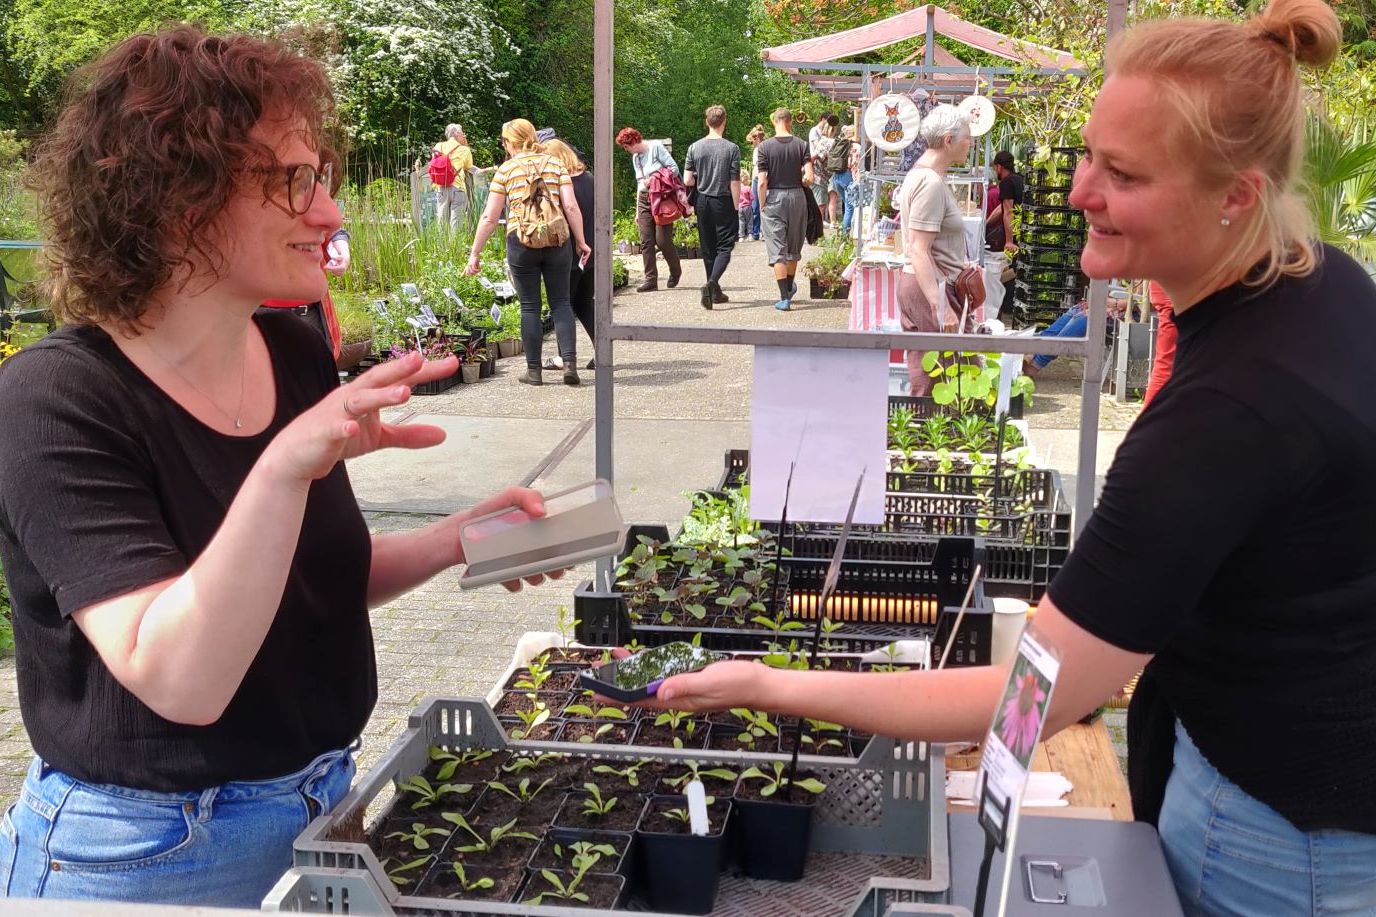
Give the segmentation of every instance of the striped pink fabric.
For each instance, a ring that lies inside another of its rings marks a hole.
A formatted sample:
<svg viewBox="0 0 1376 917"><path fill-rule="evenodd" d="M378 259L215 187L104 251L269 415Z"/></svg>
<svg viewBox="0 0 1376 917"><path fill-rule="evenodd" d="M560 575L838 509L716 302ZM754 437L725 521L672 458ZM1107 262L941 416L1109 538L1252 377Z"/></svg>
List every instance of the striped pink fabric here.
<svg viewBox="0 0 1376 917"><path fill-rule="evenodd" d="M848 326L851 331L883 330L885 323L896 329L900 323L898 300L898 286L901 269L872 265L861 265L855 268L851 289L851 308ZM890 363L904 363L904 358L902 350L890 350Z"/></svg>

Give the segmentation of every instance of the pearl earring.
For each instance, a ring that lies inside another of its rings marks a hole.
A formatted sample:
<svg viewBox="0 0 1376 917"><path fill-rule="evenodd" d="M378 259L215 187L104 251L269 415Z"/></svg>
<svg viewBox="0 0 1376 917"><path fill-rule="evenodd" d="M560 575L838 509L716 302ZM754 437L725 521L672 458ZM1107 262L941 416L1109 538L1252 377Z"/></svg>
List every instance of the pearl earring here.
<svg viewBox="0 0 1376 917"><path fill-rule="evenodd" d="M1231 222L1229 218L1225 217L1220 219L1220 224L1225 227L1229 227Z"/></svg>

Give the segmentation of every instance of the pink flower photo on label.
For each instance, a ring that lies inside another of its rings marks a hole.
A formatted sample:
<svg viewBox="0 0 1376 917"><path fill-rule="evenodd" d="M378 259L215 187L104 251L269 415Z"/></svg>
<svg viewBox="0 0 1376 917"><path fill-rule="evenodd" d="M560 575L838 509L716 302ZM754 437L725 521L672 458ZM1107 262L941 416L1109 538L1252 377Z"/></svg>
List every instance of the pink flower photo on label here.
<svg viewBox="0 0 1376 917"><path fill-rule="evenodd" d="M1035 670L1027 670L1016 675L1012 690L1006 698L1000 712L1000 723L997 730L1000 739L1018 759L1026 763L1030 758L1038 737L1044 705L1048 695Z"/></svg>

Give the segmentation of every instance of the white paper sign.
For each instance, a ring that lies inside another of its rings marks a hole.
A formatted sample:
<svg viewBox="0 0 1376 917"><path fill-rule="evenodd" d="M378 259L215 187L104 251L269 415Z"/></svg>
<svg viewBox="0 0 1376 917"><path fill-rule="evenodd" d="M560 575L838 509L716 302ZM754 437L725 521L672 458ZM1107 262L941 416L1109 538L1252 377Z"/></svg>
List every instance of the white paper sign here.
<svg viewBox="0 0 1376 917"><path fill-rule="evenodd" d="M384 299L374 300L373 305L379 316L386 318L389 314L386 302Z"/></svg>
<svg viewBox="0 0 1376 917"><path fill-rule="evenodd" d="M981 760L979 785L987 785L991 795L1009 805L1010 812L1017 807L1028 779L1033 753L1042 733L1059 669L1059 657L1037 636L1026 630L1021 639L1005 690L995 711L993 723L985 741ZM996 823L1004 821L997 813L992 813Z"/></svg>
<svg viewBox="0 0 1376 917"><path fill-rule="evenodd" d="M1020 373L1022 358L1021 354L1001 354L1000 359L1000 369L994 417L1001 417L1009 411L1012 385Z"/></svg>
<svg viewBox="0 0 1376 917"><path fill-rule="evenodd" d="M516 297L516 292L514 287L510 282L502 281L494 285L492 289L494 293L498 298L508 299Z"/></svg>
<svg viewBox="0 0 1376 917"><path fill-rule="evenodd" d="M478 275L478 281L483 288L490 290L494 287L493 283L484 276Z"/></svg>
<svg viewBox="0 0 1376 917"><path fill-rule="evenodd" d="M431 308L427 305L421 305L421 315L424 320L429 326L434 327L438 326L439 322L437 317Z"/></svg>
<svg viewBox="0 0 1376 917"><path fill-rule="evenodd" d="M463 304L462 300L452 288L444 288L441 293L462 309Z"/></svg>
<svg viewBox="0 0 1376 917"><path fill-rule="evenodd" d="M502 310L495 302L490 309L489 314L494 324L500 325L503 318L503 314Z"/></svg>
<svg viewBox="0 0 1376 917"><path fill-rule="evenodd" d="M401 293L413 303L419 302L420 296L418 286L413 283L403 283L401 286Z"/></svg>
<svg viewBox="0 0 1376 917"><path fill-rule="evenodd" d="M888 351L810 348L756 347L754 361L750 486L751 516L763 520L780 520L790 465L796 462L788 504L788 520L838 524L845 521L857 480L863 471L865 478L853 521L864 525L884 522L887 461Z"/></svg>

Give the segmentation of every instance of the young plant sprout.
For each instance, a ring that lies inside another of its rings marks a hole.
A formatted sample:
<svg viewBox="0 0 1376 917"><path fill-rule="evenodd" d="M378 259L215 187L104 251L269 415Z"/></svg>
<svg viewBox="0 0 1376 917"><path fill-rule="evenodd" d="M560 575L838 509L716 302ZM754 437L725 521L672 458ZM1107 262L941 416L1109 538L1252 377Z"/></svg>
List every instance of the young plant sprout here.
<svg viewBox="0 0 1376 917"><path fill-rule="evenodd" d="M473 789L472 784L455 784L444 782L434 786L423 776L417 775L398 783L397 787L399 791L411 798L411 811L417 811L438 804L447 797L464 795Z"/></svg>
<svg viewBox="0 0 1376 917"><path fill-rule="evenodd" d="M489 853L505 841L519 839L538 840L537 836L528 832L515 830L517 821L513 819L502 825L494 827L485 839L460 813L447 812L443 814L443 818L450 822L473 838L473 843L453 848L460 853Z"/></svg>
<svg viewBox="0 0 1376 917"><path fill-rule="evenodd" d="M700 780L704 777L711 777L727 781L733 781L737 779L738 774L734 771L724 767L704 768L696 761L691 760L684 762L688 769L687 773L675 778L665 778L665 784L675 789L682 789L693 780Z"/></svg>
<svg viewBox="0 0 1376 917"><path fill-rule="evenodd" d="M767 713L760 711L755 711L745 708L733 708L729 711L742 722L742 732L736 737L739 743L753 749L757 740L767 735L778 738L778 730Z"/></svg>
<svg viewBox="0 0 1376 917"><path fill-rule="evenodd" d="M583 801L581 807L582 813L588 816L601 818L607 816L615 807L618 801L616 797L609 797L604 799L598 786L592 783L586 783L583 788L590 794Z"/></svg>
<svg viewBox="0 0 1376 917"><path fill-rule="evenodd" d="M493 888L495 884L494 879L487 877L480 877L470 880L467 875L464 866L461 862L453 862L451 867L463 891L470 892Z"/></svg>
<svg viewBox="0 0 1376 917"><path fill-rule="evenodd" d="M513 758L500 768L503 773L516 774L561 760L563 756L555 753L543 753L532 755L521 755Z"/></svg>
<svg viewBox="0 0 1376 917"><path fill-rule="evenodd" d="M548 778L532 789L531 779L527 777L521 779L514 789L499 781L489 781L487 785L491 790L503 793L515 799L524 805L529 803L539 795L551 782L553 778Z"/></svg>
<svg viewBox="0 0 1376 917"><path fill-rule="evenodd" d="M521 726L512 728L511 735L512 739L523 739L529 736L532 731L550 719L551 711L547 705L538 700L531 709L517 711L515 715L521 722Z"/></svg>
<svg viewBox="0 0 1376 917"><path fill-rule="evenodd" d="M417 851L431 850L431 838L446 838L451 834L448 829L437 827L428 827L421 823L411 823L411 831L395 831L384 836L388 839L395 838L405 840ZM435 843L443 843L437 839Z"/></svg>
<svg viewBox="0 0 1376 917"><path fill-rule="evenodd" d="M600 857L577 868L566 884L553 870L543 869L540 872L541 877L555 888L542 892L522 903L533 905L539 905L547 898L585 903L589 903L590 899L588 894L579 889L588 871Z"/></svg>
<svg viewBox="0 0 1376 917"><path fill-rule="evenodd" d="M785 765L781 762L772 762L772 772L767 772L753 765L741 774L741 779L759 779L765 782L760 792L762 797L767 798L773 796L781 789L786 789L791 786L815 794L821 794L827 786L815 778L806 778L792 782L785 773Z"/></svg>
<svg viewBox="0 0 1376 917"><path fill-rule="evenodd" d="M837 735L845 730L840 724L806 718L809 729L801 738L802 743L813 746L814 752L820 753L829 748L841 749L845 745Z"/></svg>
<svg viewBox="0 0 1376 917"><path fill-rule="evenodd" d="M527 673L517 680L514 685L515 688L531 692L539 691L552 674L551 670L543 663L537 660L532 660L527 667Z"/></svg>
<svg viewBox="0 0 1376 917"><path fill-rule="evenodd" d="M591 869L603 856L610 857L617 857L617 851L615 847L609 844L596 844L590 841L577 841L569 845L569 851L572 855L570 861L575 870L580 869L585 862ZM564 850L561 844L554 844L555 857L561 861L564 857Z"/></svg>
<svg viewBox="0 0 1376 917"><path fill-rule="evenodd" d="M651 759L641 759L622 768L616 768L609 764L598 765L593 767L593 773L621 776L631 788L639 787L639 771Z"/></svg>
<svg viewBox="0 0 1376 917"><path fill-rule="evenodd" d="M422 873L421 868L430 862L432 858L428 855L397 864L389 857L382 865L388 877L394 885L400 888L413 883Z"/></svg>
<svg viewBox="0 0 1376 917"><path fill-rule="evenodd" d="M617 707L602 707L594 708L586 704L574 704L566 707L564 711L565 715L590 719L626 720L627 714L623 710Z"/></svg>
<svg viewBox="0 0 1376 917"><path fill-rule="evenodd" d="M437 746L432 746L429 750L429 759L433 762L445 762L437 772L436 778L442 782L450 779L458 767L473 764L487 759L493 756L494 752L490 749L474 749L460 753L456 753Z"/></svg>
<svg viewBox="0 0 1376 917"><path fill-rule="evenodd" d="M578 625L582 623L581 619L573 617L566 605L557 607L557 619L556 626L561 638L562 645L567 646Z"/></svg>

